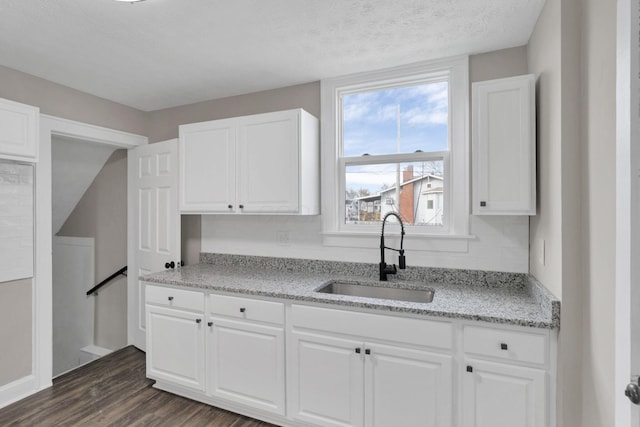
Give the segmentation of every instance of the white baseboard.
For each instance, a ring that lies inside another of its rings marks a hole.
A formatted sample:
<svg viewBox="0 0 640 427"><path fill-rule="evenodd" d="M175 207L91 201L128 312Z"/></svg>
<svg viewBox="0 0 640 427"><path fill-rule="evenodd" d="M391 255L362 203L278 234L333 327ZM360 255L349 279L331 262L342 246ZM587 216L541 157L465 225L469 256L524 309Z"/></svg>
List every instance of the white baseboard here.
<svg viewBox="0 0 640 427"><path fill-rule="evenodd" d="M0 408L5 407L37 392L41 390L37 386L37 382L34 375L29 375L0 387ZM49 383L43 387L43 389L52 385Z"/></svg>

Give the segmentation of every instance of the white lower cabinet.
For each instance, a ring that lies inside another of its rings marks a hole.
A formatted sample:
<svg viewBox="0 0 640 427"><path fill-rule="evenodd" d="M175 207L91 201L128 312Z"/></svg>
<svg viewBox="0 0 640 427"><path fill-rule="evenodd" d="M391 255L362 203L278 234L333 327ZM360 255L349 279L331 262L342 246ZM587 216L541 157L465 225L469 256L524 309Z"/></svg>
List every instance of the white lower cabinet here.
<svg viewBox="0 0 640 427"><path fill-rule="evenodd" d="M219 318L209 318L209 329L207 361L208 368L208 394L281 415L285 415L284 346L284 334L282 326L275 327Z"/></svg>
<svg viewBox="0 0 640 427"><path fill-rule="evenodd" d="M548 381L551 363L550 352L550 335L548 331L529 328L506 328L479 326L475 324L465 324L463 328L463 340L464 362L461 385L462 389L462 426L467 427L544 427L555 424L550 415L551 402Z"/></svg>
<svg viewBox="0 0 640 427"><path fill-rule="evenodd" d="M157 381L156 387L283 426L372 427L555 427L555 333L551 330L498 325L464 320L414 317L325 307L160 286L149 285L146 292L147 346L147 376Z"/></svg>
<svg viewBox="0 0 640 427"><path fill-rule="evenodd" d="M364 368L363 364L364 344L360 341L333 337L322 334L306 333L291 333L289 343L288 378L289 413L290 417L316 425L331 426L362 426L364 418Z"/></svg>
<svg viewBox="0 0 640 427"><path fill-rule="evenodd" d="M546 371L539 369L478 360L466 359L466 372L463 378L463 427L540 427L547 426L546 407Z"/></svg>
<svg viewBox="0 0 640 427"><path fill-rule="evenodd" d="M204 345L205 339L203 319L205 314L170 308L147 305L147 350L146 354L147 376L154 379L173 383L194 390L205 391L205 378Z"/></svg>
<svg viewBox="0 0 640 427"><path fill-rule="evenodd" d="M406 330L385 329L386 316L349 312L349 324L343 326L346 331L371 329L371 335L345 336L334 332L341 327L331 321L341 314L331 309L297 307L292 317L293 329L289 336L288 349L288 408L290 417L314 425L337 427L352 426L383 427L387 426L420 427L451 426L453 409L453 358L451 354L443 354L407 343L393 341L400 334L407 334ZM431 325L430 321L407 318L407 326L421 332ZM441 332L444 324L452 335L451 323L433 322L434 330ZM425 336L416 333L415 341L429 341L429 333ZM382 343L371 338L388 338L388 342Z"/></svg>
<svg viewBox="0 0 640 427"><path fill-rule="evenodd" d="M453 392L452 357L427 351L372 343L365 343L366 348L371 354L365 354L365 425L374 427L397 426L414 426L431 427L452 425L452 398Z"/></svg>

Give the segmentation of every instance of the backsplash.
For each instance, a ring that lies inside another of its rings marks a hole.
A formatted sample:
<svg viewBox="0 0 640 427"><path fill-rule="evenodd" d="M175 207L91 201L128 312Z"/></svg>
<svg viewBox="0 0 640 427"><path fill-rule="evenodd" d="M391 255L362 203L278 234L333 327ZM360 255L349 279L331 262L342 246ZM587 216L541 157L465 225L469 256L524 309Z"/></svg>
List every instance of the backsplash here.
<svg viewBox="0 0 640 427"><path fill-rule="evenodd" d="M362 263L274 257L238 255L202 252L200 256L200 262L204 264L265 269L298 273L323 273L335 275L357 276L369 279L378 280L378 263ZM474 270L408 266L406 270L398 270L397 274L389 277L389 281L400 281L404 280L419 281L430 283L449 283L470 286L507 287L522 288L529 284L527 274Z"/></svg>
<svg viewBox="0 0 640 427"><path fill-rule="evenodd" d="M377 242L366 248L337 247L325 246L323 242L321 216L297 216L202 215L201 252L226 253L259 256L267 255L275 257L338 261L346 260L358 263L377 263L380 256ZM456 252L412 249L406 251L407 265L414 266L520 273L529 273L529 216L470 216L470 232L472 236L468 241L468 249L463 252ZM411 243L412 235L408 231L405 240L405 249ZM288 238L284 242L278 236L285 232Z"/></svg>

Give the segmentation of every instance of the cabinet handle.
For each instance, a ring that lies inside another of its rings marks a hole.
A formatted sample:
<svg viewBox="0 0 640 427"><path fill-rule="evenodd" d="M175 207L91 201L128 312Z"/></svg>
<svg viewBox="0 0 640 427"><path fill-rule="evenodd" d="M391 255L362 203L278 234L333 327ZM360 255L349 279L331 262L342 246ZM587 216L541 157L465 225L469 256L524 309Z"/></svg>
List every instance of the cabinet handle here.
<svg viewBox="0 0 640 427"><path fill-rule="evenodd" d="M508 350L508 345L505 343L501 343L500 346L501 350Z"/></svg>
<svg viewBox="0 0 640 427"><path fill-rule="evenodd" d="M213 325L213 322L209 322L206 324L210 327L214 326Z"/></svg>
<svg viewBox="0 0 640 427"><path fill-rule="evenodd" d="M198 318L194 320L196 321L195 322L198 324L200 324L202 321L202 319Z"/></svg>
<svg viewBox="0 0 640 427"><path fill-rule="evenodd" d="M242 312L243 314L246 310L246 308L242 307L240 309L241 314Z"/></svg>
<svg viewBox="0 0 640 427"><path fill-rule="evenodd" d="M165 263L165 267L166 269L170 269L171 267L171 269L175 268L175 262L173 261L169 262L167 262Z"/></svg>
<svg viewBox="0 0 640 427"><path fill-rule="evenodd" d="M467 365L466 370L467 372L471 372L472 374L473 370L473 367L469 365Z"/></svg>
<svg viewBox="0 0 640 427"><path fill-rule="evenodd" d="M229 204L228 207L228 209L232 209L233 207L233 205Z"/></svg>
<svg viewBox="0 0 640 427"><path fill-rule="evenodd" d="M480 204L481 207L486 207L486 201L481 201Z"/></svg>
<svg viewBox="0 0 640 427"><path fill-rule="evenodd" d="M169 296L168 299L168 301L173 301L174 297L173 296Z"/></svg>
<svg viewBox="0 0 640 427"><path fill-rule="evenodd" d="M365 349L365 353L366 355L370 355L371 354L371 350L369 349Z"/></svg>
<svg viewBox="0 0 640 427"><path fill-rule="evenodd" d="M360 354L361 352L361 348L357 347L359 348L355 348L355 353Z"/></svg>

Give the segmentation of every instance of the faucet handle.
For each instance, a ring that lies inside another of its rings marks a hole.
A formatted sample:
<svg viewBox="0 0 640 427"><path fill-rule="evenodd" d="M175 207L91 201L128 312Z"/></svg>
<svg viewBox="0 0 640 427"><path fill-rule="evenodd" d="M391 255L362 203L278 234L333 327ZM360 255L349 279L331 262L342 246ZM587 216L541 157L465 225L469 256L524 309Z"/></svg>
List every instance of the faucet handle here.
<svg viewBox="0 0 640 427"><path fill-rule="evenodd" d="M399 260L398 261L399 263L398 268L402 269L406 269L406 263L405 256L402 252L399 256Z"/></svg>

